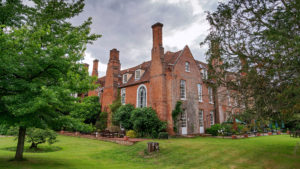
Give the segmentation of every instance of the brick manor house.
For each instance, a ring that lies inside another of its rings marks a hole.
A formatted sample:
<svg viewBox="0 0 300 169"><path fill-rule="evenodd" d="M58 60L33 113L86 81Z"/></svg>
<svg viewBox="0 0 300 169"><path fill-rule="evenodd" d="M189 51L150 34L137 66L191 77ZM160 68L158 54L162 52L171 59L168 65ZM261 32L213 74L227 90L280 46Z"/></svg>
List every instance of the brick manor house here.
<svg viewBox="0 0 300 169"><path fill-rule="evenodd" d="M151 107L156 111L158 116L162 121L166 121L168 125L167 131L171 134L175 134L173 130L172 110L174 109L177 101L182 101L182 108L185 112L180 115L179 129L177 134L195 134L204 133L205 129L216 123L221 123L225 121L227 117L227 111L234 112L234 102L229 93L224 87L214 90L210 87L211 81L207 80L207 71L208 67L205 63L195 60L188 46L185 46L182 50L175 52L164 52L163 43L163 31L162 33L163 24L157 23L152 25L153 39L153 46L150 60L131 68L120 70L121 66L119 58L119 51L115 49L110 50L110 56L105 77L99 77L96 83L101 85L98 89L88 92L88 96L95 95L100 96L100 102L102 107L102 111L108 112L108 126L111 126L111 112L108 107L118 96L118 92L121 96L121 104L131 104L137 107ZM98 60L94 60L93 67L92 76L98 76Z"/></svg>

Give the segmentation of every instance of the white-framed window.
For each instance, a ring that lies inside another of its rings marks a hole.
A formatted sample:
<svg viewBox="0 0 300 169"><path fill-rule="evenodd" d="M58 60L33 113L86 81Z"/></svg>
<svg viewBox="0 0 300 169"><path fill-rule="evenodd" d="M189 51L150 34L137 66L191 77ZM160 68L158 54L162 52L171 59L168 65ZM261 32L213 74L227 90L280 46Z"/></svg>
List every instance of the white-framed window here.
<svg viewBox="0 0 300 169"><path fill-rule="evenodd" d="M126 74L124 74L123 77L123 83L127 83L128 79L128 75Z"/></svg>
<svg viewBox="0 0 300 169"><path fill-rule="evenodd" d="M213 125L214 125L214 111L211 111L210 114L210 124Z"/></svg>
<svg viewBox="0 0 300 169"><path fill-rule="evenodd" d="M203 121L204 113L204 112L201 108L199 111L199 127L203 127L204 125L204 119Z"/></svg>
<svg viewBox="0 0 300 169"><path fill-rule="evenodd" d="M204 67L202 70L201 68L201 74L203 79L207 80L208 78L207 71Z"/></svg>
<svg viewBox="0 0 300 169"><path fill-rule="evenodd" d="M209 101L209 103L213 104L213 92L212 87L208 87Z"/></svg>
<svg viewBox="0 0 300 169"><path fill-rule="evenodd" d="M185 80L181 80L180 83L180 98L183 100L187 99L186 98L186 81Z"/></svg>
<svg viewBox="0 0 300 169"><path fill-rule="evenodd" d="M139 69L135 71L135 80L139 80L141 75L141 70Z"/></svg>
<svg viewBox="0 0 300 169"><path fill-rule="evenodd" d="M147 106L147 91L146 86L142 84L142 85L139 86L137 90L137 103L136 107L142 108Z"/></svg>
<svg viewBox="0 0 300 169"><path fill-rule="evenodd" d="M121 91L121 104L124 105L125 105L126 101L125 99L126 97L126 88L122 88Z"/></svg>
<svg viewBox="0 0 300 169"><path fill-rule="evenodd" d="M190 72L190 63L189 62L185 62L185 70L186 72Z"/></svg>
<svg viewBox="0 0 300 169"><path fill-rule="evenodd" d="M197 84L198 92L198 99L201 103L203 101L202 92L202 85L201 84Z"/></svg>
<svg viewBox="0 0 300 169"><path fill-rule="evenodd" d="M186 113L184 110L181 114L181 126L182 128L187 127L187 122Z"/></svg>
<svg viewBox="0 0 300 169"><path fill-rule="evenodd" d="M231 106L231 99L230 94L228 89L227 92L227 96L228 106Z"/></svg>

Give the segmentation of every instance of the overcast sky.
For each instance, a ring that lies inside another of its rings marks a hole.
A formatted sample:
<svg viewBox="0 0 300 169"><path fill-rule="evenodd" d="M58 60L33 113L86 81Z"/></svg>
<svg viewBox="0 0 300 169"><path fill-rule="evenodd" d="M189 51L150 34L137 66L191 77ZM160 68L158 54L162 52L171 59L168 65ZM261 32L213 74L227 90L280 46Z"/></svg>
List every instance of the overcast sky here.
<svg viewBox="0 0 300 169"><path fill-rule="evenodd" d="M83 12L77 17L71 20L75 24L80 24L89 17L93 17L92 32L103 35L93 44L87 46L86 54L84 62L89 64L91 73L93 60L98 58L99 62L99 77L104 76L106 71L106 67L109 57L109 51L114 48L118 49L120 53L121 69L125 69L151 59L152 37L152 31L151 26L158 21L164 24L163 31L163 43L165 51L177 51L183 49L185 45L189 46L196 60L205 61L205 55L206 47L200 48L199 44L207 35L209 27L206 17L205 11L212 11L216 9L218 4L218 0L86 0L86 4Z"/></svg>

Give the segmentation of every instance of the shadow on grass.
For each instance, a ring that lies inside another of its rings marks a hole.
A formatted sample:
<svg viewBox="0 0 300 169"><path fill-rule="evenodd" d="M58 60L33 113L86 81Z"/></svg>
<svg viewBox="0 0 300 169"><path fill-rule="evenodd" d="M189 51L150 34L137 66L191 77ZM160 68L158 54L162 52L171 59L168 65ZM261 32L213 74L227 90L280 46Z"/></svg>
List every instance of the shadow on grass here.
<svg viewBox="0 0 300 169"><path fill-rule="evenodd" d="M39 169L52 168L73 168L76 166L72 166L72 164L64 162L64 161L57 159L42 158L34 157L27 157L25 156L24 160L20 161L18 161L14 160L12 156L10 157L0 157L0 167L1 169L8 168L12 169L17 168L35 168Z"/></svg>
<svg viewBox="0 0 300 169"><path fill-rule="evenodd" d="M30 149L29 147L25 147L24 150L24 152L29 153L41 153L54 152L62 150L62 148L61 147L53 146L44 146L42 147L41 145L41 147L34 149L36 148ZM7 148L2 148L2 150L11 151L15 152L16 151L16 147L5 147Z"/></svg>

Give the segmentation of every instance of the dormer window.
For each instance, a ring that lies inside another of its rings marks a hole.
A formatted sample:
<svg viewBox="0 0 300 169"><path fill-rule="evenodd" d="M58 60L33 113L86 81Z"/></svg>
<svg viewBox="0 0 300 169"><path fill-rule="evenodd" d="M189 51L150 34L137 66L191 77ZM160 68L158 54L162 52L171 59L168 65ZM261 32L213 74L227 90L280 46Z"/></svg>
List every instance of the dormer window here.
<svg viewBox="0 0 300 169"><path fill-rule="evenodd" d="M135 80L139 80L141 75L141 70L139 69L135 71Z"/></svg>
<svg viewBox="0 0 300 169"><path fill-rule="evenodd" d="M123 76L123 83L127 83L128 79L127 76L129 75L125 74Z"/></svg>
<svg viewBox="0 0 300 169"><path fill-rule="evenodd" d="M185 70L186 72L190 72L190 63L189 62L185 62Z"/></svg>

